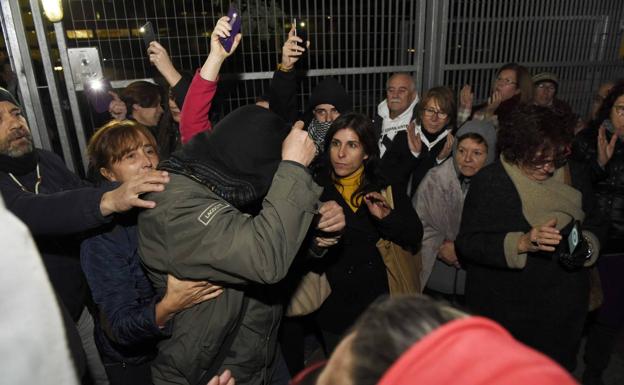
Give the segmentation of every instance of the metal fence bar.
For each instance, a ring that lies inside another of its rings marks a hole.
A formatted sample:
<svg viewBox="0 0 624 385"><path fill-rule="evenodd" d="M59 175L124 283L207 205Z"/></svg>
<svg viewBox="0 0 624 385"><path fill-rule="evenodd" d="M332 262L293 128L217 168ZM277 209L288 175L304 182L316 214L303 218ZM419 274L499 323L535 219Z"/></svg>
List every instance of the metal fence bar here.
<svg viewBox="0 0 624 385"><path fill-rule="evenodd" d="M61 98L58 90L49 48L47 40L47 32L43 22L42 13L39 7L39 2L36 0L30 0L31 12L36 33L46 80L55 121L63 157L68 168L72 171L76 171L76 167L73 158L67 132L67 128L61 104Z"/></svg>
<svg viewBox="0 0 624 385"><path fill-rule="evenodd" d="M84 170L86 171L88 165L86 147L86 138L84 128L80 114L79 106L75 88L70 69L70 66L64 30L63 26L61 22L54 23L54 28L62 65L64 69L63 73L65 80L65 84L67 91L75 129Z"/></svg>

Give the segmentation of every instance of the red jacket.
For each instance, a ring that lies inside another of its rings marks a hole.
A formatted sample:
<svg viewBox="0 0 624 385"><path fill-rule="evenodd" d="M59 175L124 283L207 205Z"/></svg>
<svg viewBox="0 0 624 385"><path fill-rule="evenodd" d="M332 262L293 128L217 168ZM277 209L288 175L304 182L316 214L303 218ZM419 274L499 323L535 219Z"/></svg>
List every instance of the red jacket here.
<svg viewBox="0 0 624 385"><path fill-rule="evenodd" d="M188 142L192 137L201 132L206 131L210 131L212 127L209 117L209 113L211 106L217 87L217 82L204 79L200 76L200 71L198 68L188 90L181 112L181 119L179 128L182 142L184 144Z"/></svg>

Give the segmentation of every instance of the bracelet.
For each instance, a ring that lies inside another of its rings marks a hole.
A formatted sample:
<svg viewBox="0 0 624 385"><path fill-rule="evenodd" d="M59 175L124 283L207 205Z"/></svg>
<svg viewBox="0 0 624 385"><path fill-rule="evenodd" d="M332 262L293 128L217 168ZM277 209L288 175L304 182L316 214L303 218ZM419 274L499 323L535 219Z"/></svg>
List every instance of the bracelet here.
<svg viewBox="0 0 624 385"><path fill-rule="evenodd" d="M277 66L277 71L279 71L287 73L293 71L294 67L290 68L285 68L280 62Z"/></svg>

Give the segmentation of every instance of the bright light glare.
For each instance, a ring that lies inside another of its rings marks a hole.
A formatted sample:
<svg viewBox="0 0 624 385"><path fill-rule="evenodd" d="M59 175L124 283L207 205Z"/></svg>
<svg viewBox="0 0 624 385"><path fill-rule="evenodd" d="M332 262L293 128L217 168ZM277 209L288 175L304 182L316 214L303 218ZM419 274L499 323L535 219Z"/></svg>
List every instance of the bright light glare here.
<svg viewBox="0 0 624 385"><path fill-rule="evenodd" d="M91 88L96 91L99 91L103 89L103 84L102 80L98 80L92 80L90 83Z"/></svg>
<svg viewBox="0 0 624 385"><path fill-rule="evenodd" d="M145 28L144 27L140 27L139 30L139 32L143 34L144 32L145 34Z"/></svg>
<svg viewBox="0 0 624 385"><path fill-rule="evenodd" d="M61 0L42 0L43 9L46 16L49 21L54 23L59 22L63 19L63 11L62 4Z"/></svg>

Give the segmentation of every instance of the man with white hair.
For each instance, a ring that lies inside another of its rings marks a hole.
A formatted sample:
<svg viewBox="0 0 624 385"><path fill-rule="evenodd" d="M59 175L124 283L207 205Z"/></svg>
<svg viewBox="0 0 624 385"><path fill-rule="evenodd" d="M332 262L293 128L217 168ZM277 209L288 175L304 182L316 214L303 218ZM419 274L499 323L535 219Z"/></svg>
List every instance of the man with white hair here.
<svg viewBox="0 0 624 385"><path fill-rule="evenodd" d="M386 87L386 99L379 104L377 114L374 120L374 127L379 139L380 156L383 157L385 151L389 149L395 136L398 132L406 130L410 122L415 118L416 112L415 108L419 100L414 78L409 73L395 73L388 79Z"/></svg>

